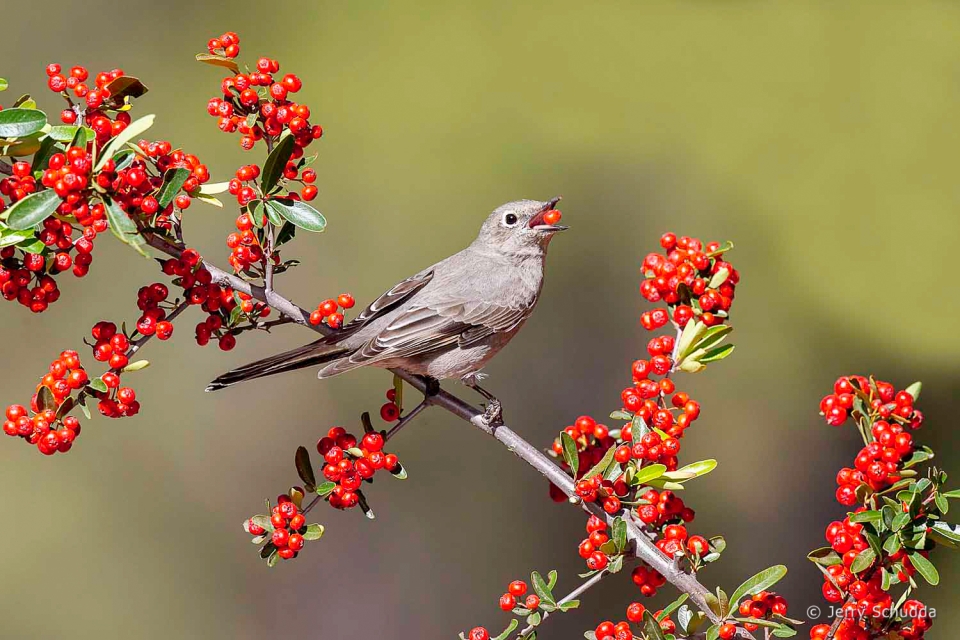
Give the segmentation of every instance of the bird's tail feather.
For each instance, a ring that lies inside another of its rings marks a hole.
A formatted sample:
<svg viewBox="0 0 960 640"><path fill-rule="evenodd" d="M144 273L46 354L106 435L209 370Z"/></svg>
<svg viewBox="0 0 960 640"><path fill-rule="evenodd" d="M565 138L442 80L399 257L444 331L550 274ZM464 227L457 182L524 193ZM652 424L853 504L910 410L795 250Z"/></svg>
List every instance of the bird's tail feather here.
<svg viewBox="0 0 960 640"><path fill-rule="evenodd" d="M350 349L334 344L329 344L321 340L248 364L220 375L207 386L205 390L209 392L225 388L244 381L294 370L333 361L350 353Z"/></svg>

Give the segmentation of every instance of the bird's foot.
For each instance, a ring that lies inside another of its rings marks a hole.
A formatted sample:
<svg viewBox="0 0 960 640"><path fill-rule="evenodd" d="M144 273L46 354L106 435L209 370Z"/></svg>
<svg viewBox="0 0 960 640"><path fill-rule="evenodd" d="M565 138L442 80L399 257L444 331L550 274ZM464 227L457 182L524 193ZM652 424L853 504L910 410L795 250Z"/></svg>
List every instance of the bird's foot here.
<svg viewBox="0 0 960 640"><path fill-rule="evenodd" d="M489 403L487 403L484 413L480 418L487 427L492 427L502 425L503 421L502 406L499 400L492 398Z"/></svg>

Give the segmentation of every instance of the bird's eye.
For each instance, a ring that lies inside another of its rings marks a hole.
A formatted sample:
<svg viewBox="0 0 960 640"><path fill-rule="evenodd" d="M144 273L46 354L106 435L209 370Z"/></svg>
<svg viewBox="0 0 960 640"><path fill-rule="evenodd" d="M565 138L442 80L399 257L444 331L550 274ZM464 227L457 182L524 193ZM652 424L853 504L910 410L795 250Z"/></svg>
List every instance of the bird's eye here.
<svg viewBox="0 0 960 640"><path fill-rule="evenodd" d="M505 226L511 227L517 225L518 219L516 215L512 213L506 213L503 219L503 222Z"/></svg>

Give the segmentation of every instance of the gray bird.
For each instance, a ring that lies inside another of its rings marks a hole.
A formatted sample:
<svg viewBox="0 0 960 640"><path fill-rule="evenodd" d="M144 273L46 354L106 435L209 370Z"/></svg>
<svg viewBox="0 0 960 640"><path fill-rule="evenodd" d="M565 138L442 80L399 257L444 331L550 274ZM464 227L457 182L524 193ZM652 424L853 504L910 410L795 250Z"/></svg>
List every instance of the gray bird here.
<svg viewBox="0 0 960 640"><path fill-rule="evenodd" d="M488 399L488 418L499 418L499 402L479 386L479 370L513 338L536 307L542 289L547 248L554 234L568 227L545 223L544 214L556 206L559 196L547 202L521 200L500 206L485 220L475 241L463 250L423 270L391 288L335 333L303 346L229 371L212 381L206 391L218 390L246 380L322 364L317 377L327 378L361 367L395 368L424 377L429 381L456 378Z"/></svg>

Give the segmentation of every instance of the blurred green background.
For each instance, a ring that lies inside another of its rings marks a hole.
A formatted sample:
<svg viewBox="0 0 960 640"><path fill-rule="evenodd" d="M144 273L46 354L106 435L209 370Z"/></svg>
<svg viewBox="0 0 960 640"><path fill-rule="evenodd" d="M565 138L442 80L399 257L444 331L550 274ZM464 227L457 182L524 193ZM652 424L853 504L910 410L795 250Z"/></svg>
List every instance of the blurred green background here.
<svg viewBox="0 0 960 640"><path fill-rule="evenodd" d="M960 6L944 2L741 2L316 3L298 4L54 0L5 11L2 74L11 81L4 102L29 91L54 115L62 106L45 88L45 63L125 69L151 86L136 111L159 114L153 133L202 156L217 181L252 159L205 114L205 101L217 92L220 70L192 61L210 36L237 29L246 62L268 53L305 80L301 97L327 132L318 146L319 206L331 223L323 236L298 238L287 254L304 262L278 286L304 307L344 290L364 302L409 274L467 245L488 211L507 200L563 195L564 221L574 228L553 242L543 300L523 334L487 368L510 426L542 446L579 414L607 415L647 339L639 326L638 263L664 230L737 243L731 258L743 275L734 312L736 356L681 384L703 403L704 415L683 446L686 461L716 456L721 466L685 496L697 509L696 532L727 535L726 557L701 575L707 584L729 587L769 564L784 562L792 571L781 586L796 617L820 601L818 571L803 558L843 509L833 501L834 473L857 452L855 432L829 429L817 415L817 403L839 374L872 372L901 386L922 378L928 426L921 435L960 482L954 409L960 393L959 299L949 276L960 231L956 157L960 132ZM71 454L48 459L13 439L0 443L0 501L7 524L0 560L0 638L69 638L454 637L461 628L506 623L495 602L509 579L558 567L563 592L575 586L583 516L548 501L546 483L495 442L439 410L428 412L394 444L411 477L405 484L384 478L368 492L378 517L318 510L328 533L293 562L267 571L239 525L294 481L293 452L336 423L356 427L361 410L377 411L391 378L384 372L362 370L322 384L306 371L211 395L203 384L225 369L313 338L299 327L246 338L230 354L195 347L188 319L169 343L148 345L151 368L130 378L144 407L137 419L91 421ZM12 304L0 305L4 339L1 402L24 402L51 359L63 348L76 348L98 318L135 320L135 288L158 277L152 265L105 237L86 281L63 278L64 298L39 318ZM582 610L548 622L544 637L573 639L605 617L619 619L637 593L625 572L586 595ZM186 215L190 243L221 264L233 214L196 204ZM921 595L941 611L931 638L954 637L960 561L945 550L935 555L946 585Z"/></svg>

